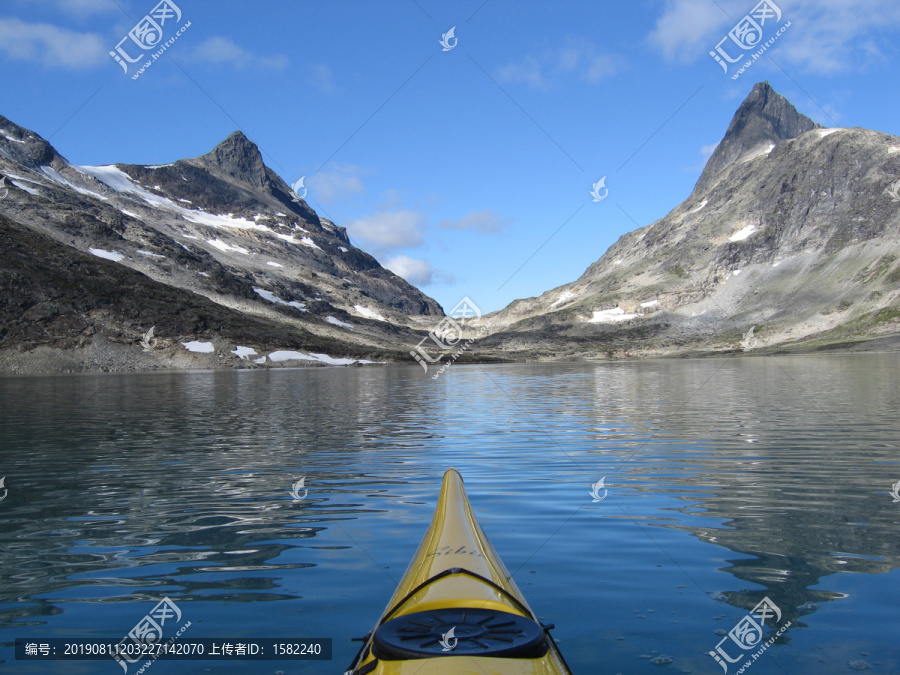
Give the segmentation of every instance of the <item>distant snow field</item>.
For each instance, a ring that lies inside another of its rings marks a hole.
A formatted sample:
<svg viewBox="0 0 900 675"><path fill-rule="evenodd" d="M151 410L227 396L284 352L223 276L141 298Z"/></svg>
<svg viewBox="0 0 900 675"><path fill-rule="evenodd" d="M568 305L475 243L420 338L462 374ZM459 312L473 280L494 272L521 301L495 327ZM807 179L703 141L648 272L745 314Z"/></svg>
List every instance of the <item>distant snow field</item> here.
<svg viewBox="0 0 900 675"><path fill-rule="evenodd" d="M382 321L386 321L386 319L382 316L373 310L361 305L355 305L354 308L358 313L367 318Z"/></svg>
<svg viewBox="0 0 900 675"><path fill-rule="evenodd" d="M551 307L554 307L567 301L577 296L573 291L564 291L560 296L555 302L551 304Z"/></svg>
<svg viewBox="0 0 900 675"><path fill-rule="evenodd" d="M91 196L104 201L108 201L108 198L95 192L82 188L76 186L70 182L50 166L41 166L40 169L45 175L55 182L73 189L77 192L84 195Z"/></svg>
<svg viewBox="0 0 900 675"><path fill-rule="evenodd" d="M218 239L211 239L207 240L207 243L224 252L232 251L247 255L249 254L249 250L239 246L234 245L230 245Z"/></svg>
<svg viewBox="0 0 900 675"><path fill-rule="evenodd" d="M737 231L729 237L729 241L733 242L745 240L751 236L756 230L756 225L752 224Z"/></svg>
<svg viewBox="0 0 900 675"><path fill-rule="evenodd" d="M11 179L11 183L20 189L30 194L34 195L38 195L40 194L38 190L34 188L24 185L20 180Z"/></svg>
<svg viewBox="0 0 900 675"><path fill-rule="evenodd" d="M93 248L89 248L88 251L92 254L98 257L117 262L121 261L125 256L119 252L113 251L109 251L102 249Z"/></svg>
<svg viewBox="0 0 900 675"><path fill-rule="evenodd" d="M259 225L254 221L247 220L243 218L233 216L232 214L222 215L211 214L204 211L187 209L181 207L177 207L181 212L183 217L188 221L216 228L225 228L248 229L269 232L269 228L263 225Z"/></svg>
<svg viewBox="0 0 900 675"><path fill-rule="evenodd" d="M113 165L103 166L75 166L74 168L83 174L92 176L117 192L135 194L152 206L158 208L163 207L173 210L190 222L216 228L250 229L269 232L269 228L240 217L235 217L231 214L223 215L212 214L198 209L188 209L175 203L168 198L153 193L135 184L129 175ZM42 167L45 173L58 182L64 181L71 186L62 176L49 167ZM179 199L180 202L191 204L190 200ZM102 199L107 198L90 193ZM156 190L161 186L155 186Z"/></svg>
<svg viewBox="0 0 900 675"><path fill-rule="evenodd" d="M348 365L356 362L356 359L344 358L336 358L324 354L314 353L310 353L310 356L314 357L321 362L331 365Z"/></svg>
<svg viewBox="0 0 900 675"><path fill-rule="evenodd" d="M273 261L267 261L267 263L266 264L273 267L280 268L284 267L285 266L281 264Z"/></svg>
<svg viewBox="0 0 900 675"><path fill-rule="evenodd" d="M22 180L37 185L42 185L45 184L41 181L34 180L33 178L28 178L17 174L11 173L6 173L4 174L7 178L14 179Z"/></svg>
<svg viewBox="0 0 900 675"><path fill-rule="evenodd" d="M211 342L195 341L190 341L181 343L187 351L198 353L210 353L214 352L214 347Z"/></svg>
<svg viewBox="0 0 900 675"><path fill-rule="evenodd" d="M752 160L764 155L768 155L777 146L773 143L768 144L770 145L757 147L749 152L740 159L741 163L744 163Z"/></svg>
<svg viewBox="0 0 900 675"><path fill-rule="evenodd" d="M248 347L240 346L236 346L236 348L229 353L231 353L236 355L243 360L248 358L257 354L256 350L252 348Z"/></svg>
<svg viewBox="0 0 900 675"><path fill-rule="evenodd" d="M592 323L611 323L629 320L637 317L637 314L628 314L620 307L606 310L597 310L593 311L593 317L586 321Z"/></svg>
<svg viewBox="0 0 900 675"><path fill-rule="evenodd" d="M305 307L305 303L294 301L286 301L278 297L270 291L260 288L254 288L253 290L259 295L270 302L294 307L304 312L308 311Z"/></svg>
<svg viewBox="0 0 900 675"><path fill-rule="evenodd" d="M295 351L283 350L273 352L268 355L269 360L276 362L281 362L293 360L309 360L314 361L319 360L314 357Z"/></svg>
<svg viewBox="0 0 900 675"><path fill-rule="evenodd" d="M371 361L348 358L338 358L319 353L314 353L306 354L298 351L288 350L280 350L270 353L268 356L269 360L276 362L283 362L295 360L315 361L329 365L349 365L355 363L377 363ZM258 363L265 361L265 356L262 360L254 361Z"/></svg>
<svg viewBox="0 0 900 675"><path fill-rule="evenodd" d="M315 244L313 240L309 237L305 237L300 240L300 243L315 249L322 250L319 246Z"/></svg>
<svg viewBox="0 0 900 675"><path fill-rule="evenodd" d="M353 325L339 320L332 316L329 316L325 318L328 323L349 329L353 329Z"/></svg>

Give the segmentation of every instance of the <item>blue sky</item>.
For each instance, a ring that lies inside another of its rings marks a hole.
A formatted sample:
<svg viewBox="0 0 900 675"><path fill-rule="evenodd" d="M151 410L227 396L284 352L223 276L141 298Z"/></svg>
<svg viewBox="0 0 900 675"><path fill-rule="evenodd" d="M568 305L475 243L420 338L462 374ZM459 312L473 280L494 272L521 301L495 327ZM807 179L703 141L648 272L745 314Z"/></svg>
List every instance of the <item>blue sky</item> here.
<svg viewBox="0 0 900 675"><path fill-rule="evenodd" d="M803 112L825 126L861 126L900 135L900 89L897 85L900 6L895 0L774 0L783 17L760 26L765 41L789 20L790 25L761 58L735 81L708 54L757 3L753 0L647 0L576 2L383 0L311 2L300 0L174 0L182 15L163 24L164 41L191 22L161 58L134 80L108 55L158 0L4 0L0 12L0 114L46 137L74 164L161 163L205 153L239 127L261 148L266 162L290 184L305 175L309 203L322 215L348 227L352 240L450 309L465 295L487 312L576 279L622 234L662 217L689 194L707 158L755 81L767 80ZM608 196L594 203L590 187L605 175ZM444 52L440 39L453 26L452 48ZM735 58L740 49L730 40L722 48ZM137 57L138 46L126 40L125 52Z"/></svg>

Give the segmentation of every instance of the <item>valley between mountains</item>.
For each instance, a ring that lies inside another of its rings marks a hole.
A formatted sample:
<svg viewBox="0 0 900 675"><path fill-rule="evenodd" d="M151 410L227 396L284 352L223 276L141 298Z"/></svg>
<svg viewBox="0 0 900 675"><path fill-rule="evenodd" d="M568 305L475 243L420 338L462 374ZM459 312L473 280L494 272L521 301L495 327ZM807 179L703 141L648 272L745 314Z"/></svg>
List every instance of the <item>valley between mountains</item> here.
<svg viewBox="0 0 900 675"><path fill-rule="evenodd" d="M0 116L0 285L0 372L18 374L204 368L250 368L415 363L410 353L422 340L440 367L440 345L475 339L459 361L616 359L794 351L894 349L900 342L900 137L861 128L823 128L801 114L766 83L758 83L740 106L690 195L664 218L623 236L577 279L534 298L516 300L501 311L459 321L444 315L445 308L352 244L344 228L320 216L264 163L258 147L237 131L205 155L161 165L82 166L71 163L35 133ZM429 342L429 330L452 331Z"/></svg>

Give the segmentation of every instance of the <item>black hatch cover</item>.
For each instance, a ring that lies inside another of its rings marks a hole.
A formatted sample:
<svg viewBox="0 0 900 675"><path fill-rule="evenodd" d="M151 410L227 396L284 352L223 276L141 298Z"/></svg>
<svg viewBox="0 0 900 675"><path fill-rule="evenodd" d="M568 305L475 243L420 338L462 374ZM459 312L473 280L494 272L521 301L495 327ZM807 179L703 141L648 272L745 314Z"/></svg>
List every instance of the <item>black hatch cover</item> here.
<svg viewBox="0 0 900 675"><path fill-rule="evenodd" d="M382 660L394 660L469 655L510 658L538 658L546 654L547 646L543 626L526 617L510 613L480 608L449 609L412 613L395 618L383 624L376 630L373 640L373 653Z"/></svg>

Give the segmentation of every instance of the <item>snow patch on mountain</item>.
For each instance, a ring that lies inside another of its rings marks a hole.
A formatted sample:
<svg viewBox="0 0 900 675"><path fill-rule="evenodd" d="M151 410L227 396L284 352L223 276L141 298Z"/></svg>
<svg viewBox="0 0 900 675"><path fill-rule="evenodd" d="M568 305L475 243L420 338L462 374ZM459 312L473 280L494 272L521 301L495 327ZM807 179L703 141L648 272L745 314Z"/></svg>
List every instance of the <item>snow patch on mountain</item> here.
<svg viewBox="0 0 900 675"><path fill-rule="evenodd" d="M195 341L183 342L181 343L187 351L198 353L210 353L214 352L214 348L213 343L193 340Z"/></svg>
<svg viewBox="0 0 900 675"><path fill-rule="evenodd" d="M627 313L620 307L606 310L594 310L592 318L587 320L588 323L613 323L630 320L638 317L640 315Z"/></svg>
<svg viewBox="0 0 900 675"><path fill-rule="evenodd" d="M360 305L355 305L354 308L361 316L372 319L380 321L387 321L384 317L372 310L367 307Z"/></svg>
<svg viewBox="0 0 900 675"><path fill-rule="evenodd" d="M77 186L73 184L65 178L58 172L50 166L41 166L41 171L55 182L70 188L81 194L89 196L105 201L107 201L108 198L97 193Z"/></svg>
<svg viewBox="0 0 900 675"><path fill-rule="evenodd" d="M118 252L95 248L89 248L88 251L92 254L98 257L112 261L118 262L125 258L125 256Z"/></svg>
<svg viewBox="0 0 900 675"><path fill-rule="evenodd" d="M297 309L304 312L308 311L305 306L305 303L296 301L286 301L278 297L270 291L260 288L253 288L254 291L263 298L272 303L295 307Z"/></svg>
<svg viewBox="0 0 900 675"><path fill-rule="evenodd" d="M218 239L211 239L207 240L207 243L224 252L232 251L247 255L249 254L249 250L239 246L229 244L217 238Z"/></svg>
<svg viewBox="0 0 900 675"><path fill-rule="evenodd" d="M734 242L746 240L748 238L753 234L756 229L756 224L751 224L737 231L730 236L729 239L730 242Z"/></svg>

